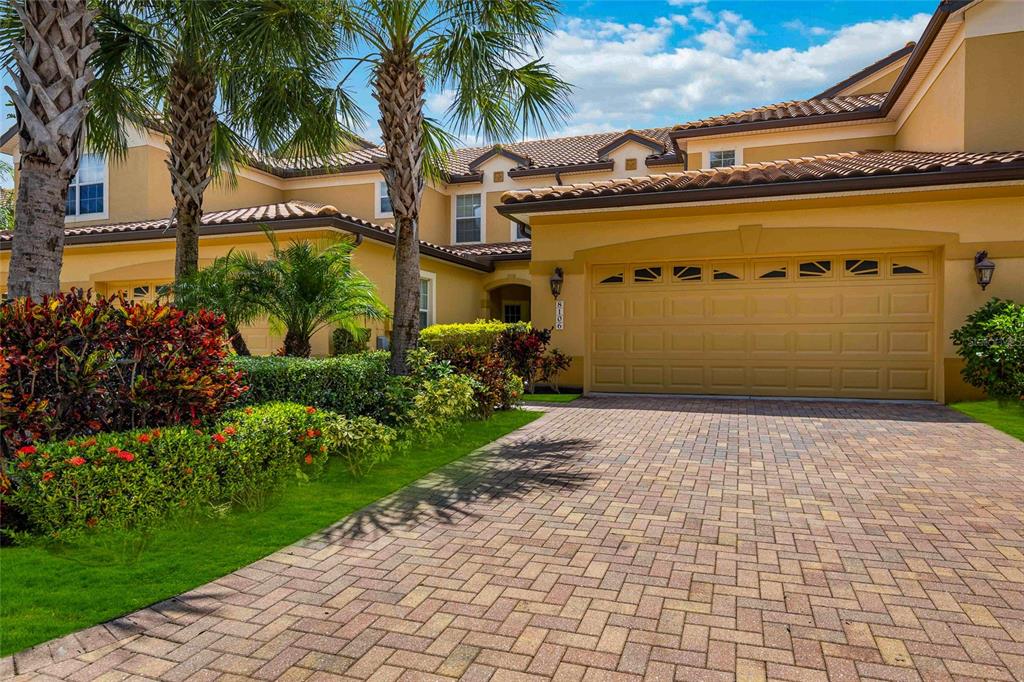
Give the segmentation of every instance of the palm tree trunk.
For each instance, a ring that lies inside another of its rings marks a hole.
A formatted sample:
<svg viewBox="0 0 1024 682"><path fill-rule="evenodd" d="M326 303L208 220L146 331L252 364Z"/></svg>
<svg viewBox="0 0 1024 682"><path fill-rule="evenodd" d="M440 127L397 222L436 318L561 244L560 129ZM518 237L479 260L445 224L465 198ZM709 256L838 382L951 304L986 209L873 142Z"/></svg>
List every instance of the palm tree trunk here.
<svg viewBox="0 0 1024 682"><path fill-rule="evenodd" d="M250 356L251 354L244 339L244 338L238 328L233 324L227 324L226 328L233 350L240 356Z"/></svg>
<svg viewBox="0 0 1024 682"><path fill-rule="evenodd" d="M284 341L284 352L286 356L305 357L309 357L311 350L311 345L309 337L305 337L290 330L286 334Z"/></svg>
<svg viewBox="0 0 1024 682"><path fill-rule="evenodd" d="M15 231L8 277L8 294L13 297L30 296L36 298L59 291L64 241L65 204L68 185L77 170L83 122L88 109L85 92L95 76L87 61L98 47L92 24L96 12L87 9L86 0L34 0L14 3L24 31L23 42L15 47L14 58L18 68L17 90L5 86L16 107L20 134L21 172L15 218Z"/></svg>
<svg viewBox="0 0 1024 682"><path fill-rule="evenodd" d="M204 192L212 177L210 165L216 116L215 111L216 87L213 77L203 69L177 61L171 66L167 108L169 131L169 156L167 163L171 177L171 189L175 204L173 217L176 221L176 243L175 276L176 280L198 269L199 249L198 228L201 222Z"/></svg>
<svg viewBox="0 0 1024 682"><path fill-rule="evenodd" d="M386 159L383 170L388 186L394 214L394 224L397 234L395 249L395 295L391 352L391 372L401 376L409 372L405 355L418 344L420 274L419 257L418 221L424 186L422 137L425 79L416 64L407 54L387 54L375 72L374 95L378 102L381 116L379 121L386 150Z"/></svg>

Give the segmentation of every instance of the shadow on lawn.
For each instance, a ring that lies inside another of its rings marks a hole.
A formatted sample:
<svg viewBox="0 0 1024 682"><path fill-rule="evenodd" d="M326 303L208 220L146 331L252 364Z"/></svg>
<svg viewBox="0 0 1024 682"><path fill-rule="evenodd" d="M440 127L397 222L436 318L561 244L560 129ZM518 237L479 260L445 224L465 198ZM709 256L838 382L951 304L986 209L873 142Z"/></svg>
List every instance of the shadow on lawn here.
<svg viewBox="0 0 1024 682"><path fill-rule="evenodd" d="M442 523L451 524L462 518L478 518L480 514L468 510L470 504L481 501L519 500L539 490L573 490L586 483L592 476L576 468L577 460L598 443L578 438L507 443L448 465L386 498L349 516L314 538L313 541L329 542L341 539L360 539L370 535L433 520Z"/></svg>

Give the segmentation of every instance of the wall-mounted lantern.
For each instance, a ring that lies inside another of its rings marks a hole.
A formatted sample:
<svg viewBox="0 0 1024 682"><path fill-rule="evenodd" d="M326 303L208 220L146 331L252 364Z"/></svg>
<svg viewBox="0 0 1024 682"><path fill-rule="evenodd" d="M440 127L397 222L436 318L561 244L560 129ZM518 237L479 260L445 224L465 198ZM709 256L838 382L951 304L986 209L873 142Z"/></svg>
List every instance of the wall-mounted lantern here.
<svg viewBox="0 0 1024 682"><path fill-rule="evenodd" d="M991 283L996 264L988 258L988 252L984 250L977 252L975 258L975 270L977 281L983 291Z"/></svg>
<svg viewBox="0 0 1024 682"><path fill-rule="evenodd" d="M549 283L552 296L556 299L560 296L564 279L564 273L561 267L556 267L551 275Z"/></svg>

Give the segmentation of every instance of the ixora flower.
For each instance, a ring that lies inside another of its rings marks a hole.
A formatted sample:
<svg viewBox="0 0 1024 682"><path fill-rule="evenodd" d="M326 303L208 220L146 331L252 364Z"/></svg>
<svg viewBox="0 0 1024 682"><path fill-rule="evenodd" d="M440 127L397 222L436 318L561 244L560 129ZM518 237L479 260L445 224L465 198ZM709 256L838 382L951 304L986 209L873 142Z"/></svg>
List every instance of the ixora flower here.
<svg viewBox="0 0 1024 682"><path fill-rule="evenodd" d="M246 415L250 415L254 414L254 409L250 407L246 407L244 411Z"/></svg>
<svg viewBox="0 0 1024 682"><path fill-rule="evenodd" d="M127 462L132 462L135 458L134 454L128 451L120 450L122 451L117 452L116 456L121 459Z"/></svg>
<svg viewBox="0 0 1024 682"><path fill-rule="evenodd" d="M309 454L307 454L304 459L305 463L309 465L313 463L313 456Z"/></svg>
<svg viewBox="0 0 1024 682"><path fill-rule="evenodd" d="M32 445L28 445L20 448L15 452L19 456L25 456L37 453L37 449Z"/></svg>
<svg viewBox="0 0 1024 682"><path fill-rule="evenodd" d="M236 435L237 431L233 426L227 426L227 427L223 429L223 433L229 436L233 436Z"/></svg>
<svg viewBox="0 0 1024 682"><path fill-rule="evenodd" d="M137 437L137 441L140 443L149 443L151 440L151 436L148 434L139 434Z"/></svg>
<svg viewBox="0 0 1024 682"><path fill-rule="evenodd" d="M222 444L226 442L226 439L224 435L220 433L216 433L211 437L214 442Z"/></svg>
<svg viewBox="0 0 1024 682"><path fill-rule="evenodd" d="M315 407L311 406L306 406L305 410L307 414L313 414L317 411Z"/></svg>
<svg viewBox="0 0 1024 682"><path fill-rule="evenodd" d="M26 459L20 462L19 461L18 467L22 469L26 469L30 467L31 465L31 461Z"/></svg>
<svg viewBox="0 0 1024 682"><path fill-rule="evenodd" d="M308 438L314 438L320 436L322 432L318 429L312 429L312 428L307 430L306 434Z"/></svg>
<svg viewBox="0 0 1024 682"><path fill-rule="evenodd" d="M83 447L88 447L96 445L97 441L95 438L89 438L81 443L82 448Z"/></svg>
<svg viewBox="0 0 1024 682"><path fill-rule="evenodd" d="M107 448L107 452L109 453L113 453L115 454L120 452L122 450L118 447L116 446L112 446Z"/></svg>
<svg viewBox="0 0 1024 682"><path fill-rule="evenodd" d="M48 471L43 473L42 478L43 482L48 481L54 478L55 476L54 472L50 471Z"/></svg>
<svg viewBox="0 0 1024 682"><path fill-rule="evenodd" d="M85 464L87 460L80 456L76 456L69 459L68 462L70 464L77 467Z"/></svg>

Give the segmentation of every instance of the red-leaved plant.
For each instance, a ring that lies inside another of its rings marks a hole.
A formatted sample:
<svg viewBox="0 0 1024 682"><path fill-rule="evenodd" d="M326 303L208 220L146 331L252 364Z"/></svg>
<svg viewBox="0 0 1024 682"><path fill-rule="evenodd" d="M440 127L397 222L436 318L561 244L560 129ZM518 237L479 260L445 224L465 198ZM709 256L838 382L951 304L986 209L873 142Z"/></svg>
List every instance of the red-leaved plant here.
<svg viewBox="0 0 1024 682"><path fill-rule="evenodd" d="M9 366L0 378L0 394L11 394L0 403L0 427L10 451L35 441L111 431L176 424L215 416L245 391L240 374L225 362L229 350L223 318L210 312L189 313L164 304L130 302L120 296L105 298L78 289L39 300L19 299L0 306L0 354Z"/></svg>

